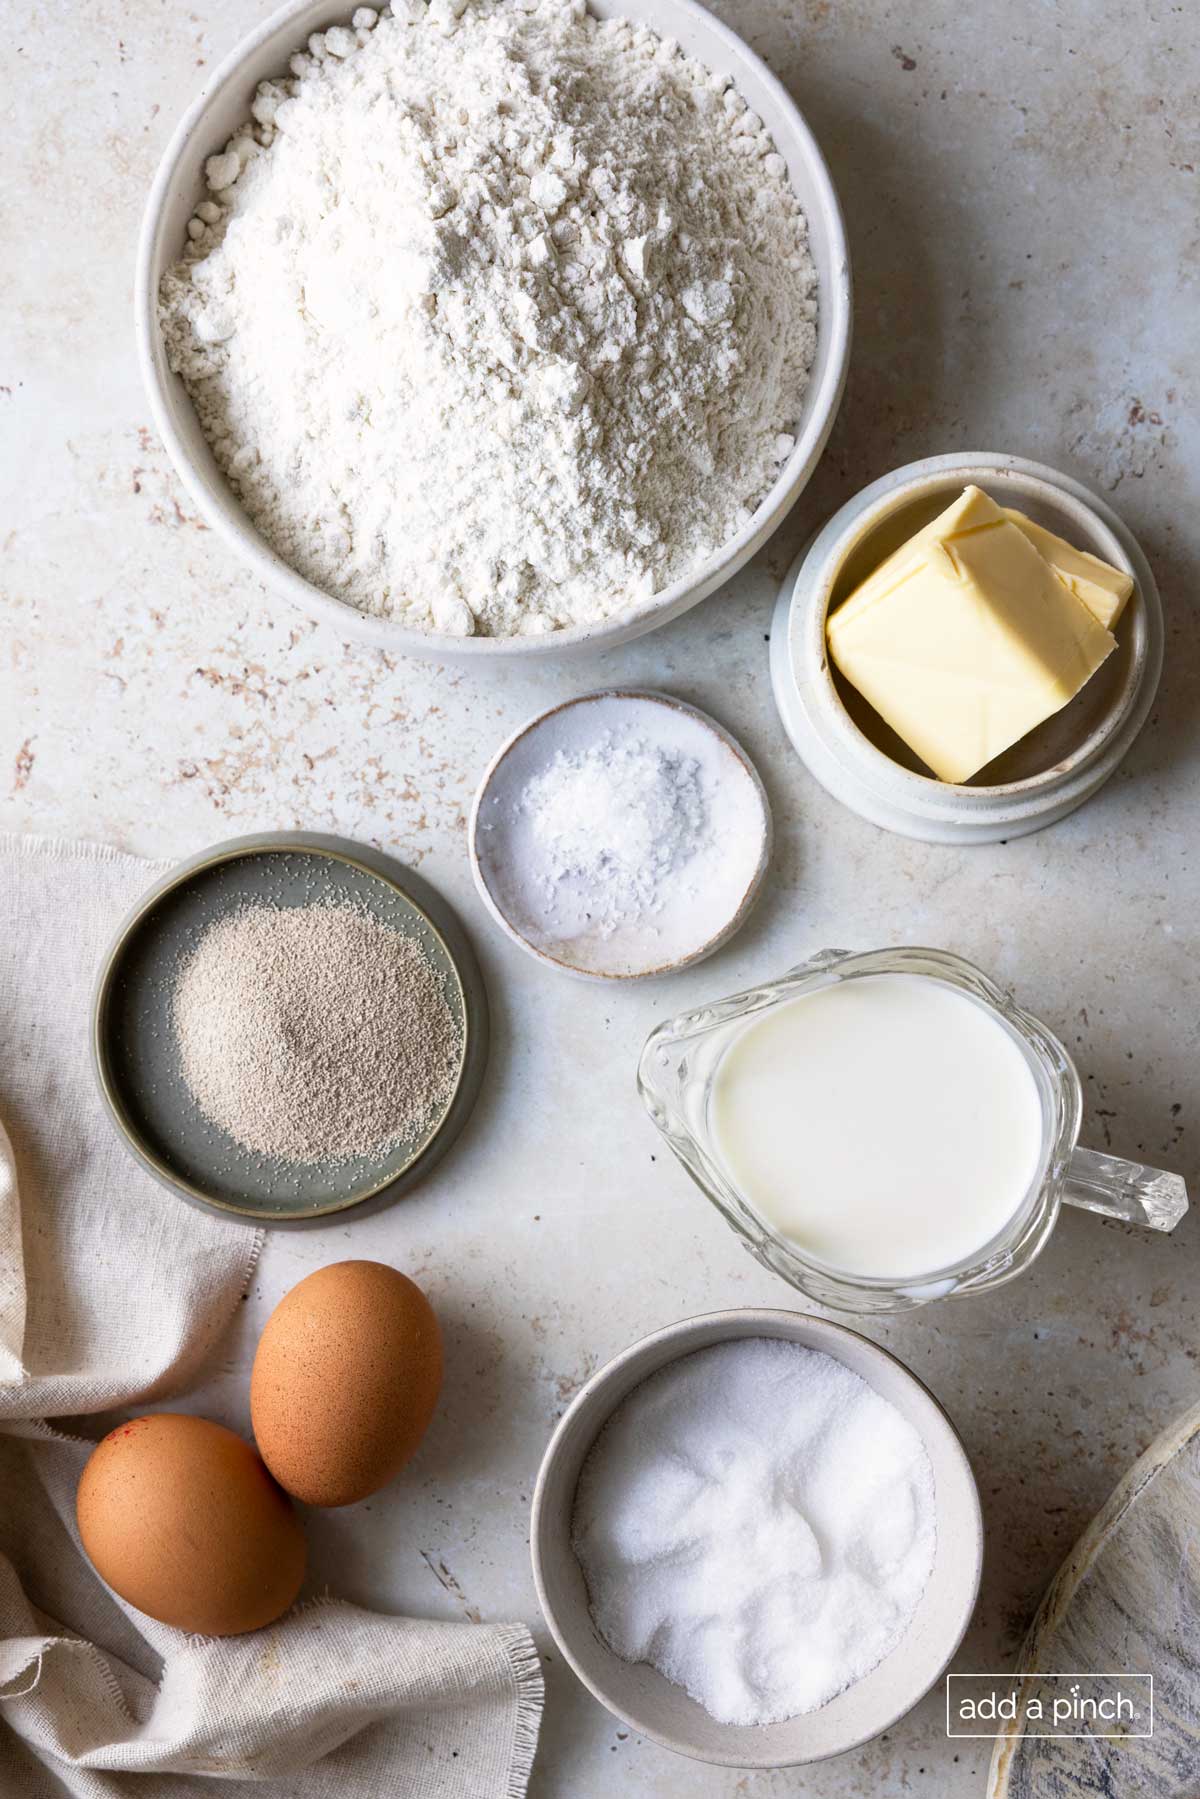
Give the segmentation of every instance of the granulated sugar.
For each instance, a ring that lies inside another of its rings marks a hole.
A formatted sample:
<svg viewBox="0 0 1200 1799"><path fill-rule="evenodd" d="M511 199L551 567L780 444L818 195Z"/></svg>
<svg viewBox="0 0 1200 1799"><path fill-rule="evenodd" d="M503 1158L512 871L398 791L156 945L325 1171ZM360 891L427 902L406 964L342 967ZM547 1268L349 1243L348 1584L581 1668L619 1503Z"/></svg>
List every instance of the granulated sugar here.
<svg viewBox="0 0 1200 1799"><path fill-rule="evenodd" d="M762 1725L816 1709L874 1668L901 1641L933 1570L936 1531L932 1466L918 1430L889 1402L835 1358L793 1343L753 1338L717 1345L672 1362L633 1391L613 1415L588 1456L578 1486L573 1532L596 1626L615 1653L632 1662L648 1662L725 1724Z"/></svg>
<svg viewBox="0 0 1200 1799"><path fill-rule="evenodd" d="M317 905L291 908L247 906L209 927L181 968L173 997L173 1017L185 1080L202 1112L246 1149L291 1162L318 1162L379 1153L424 1126L444 1108L455 1090L462 1054L462 1032L439 977L419 943L352 906Z"/></svg>
<svg viewBox="0 0 1200 1799"><path fill-rule="evenodd" d="M277 79L261 84L249 120L206 166L208 189L161 289L161 320L171 367L183 377L220 467L264 538L301 575L366 612L462 636L536 634L602 620L692 572L746 525L793 448L816 341L816 276L804 218L770 134L733 86L647 29L623 18L595 19L578 0L409 0L314 35Z"/></svg>

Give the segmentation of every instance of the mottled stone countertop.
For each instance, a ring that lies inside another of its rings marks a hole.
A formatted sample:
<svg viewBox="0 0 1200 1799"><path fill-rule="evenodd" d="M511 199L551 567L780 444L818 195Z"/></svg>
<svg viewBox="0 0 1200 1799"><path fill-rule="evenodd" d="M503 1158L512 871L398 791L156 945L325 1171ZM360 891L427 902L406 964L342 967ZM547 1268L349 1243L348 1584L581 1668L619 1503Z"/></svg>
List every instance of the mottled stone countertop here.
<svg viewBox="0 0 1200 1799"><path fill-rule="evenodd" d="M671 627L609 656L485 677L351 649L267 596L197 518L152 429L135 366L129 291L138 215L170 127L206 72L268 8L268 0L168 9L154 0L105 0L64 11L20 1L8 17L10 111L0 183L4 243L0 827L93 837L153 855L180 855L241 831L298 826L365 838L416 864L459 906L479 945L495 1009L495 1055L482 1103L459 1146L410 1199L358 1225L275 1237L203 1402L244 1426L245 1371L257 1327L279 1294L310 1268L351 1253L394 1260L426 1284L446 1323L450 1372L444 1407L411 1474L372 1503L314 1520L315 1574L365 1604L451 1618L538 1618L526 1551L530 1488L551 1425L590 1370L638 1334L680 1316L730 1304L790 1302L791 1290L756 1266L657 1143L632 1086L635 1055L652 1020L779 971L818 946L925 942L962 952L1009 984L1073 1046L1086 1082L1091 1142L1181 1167L1200 1196L1200 866L1200 660L1194 648L1200 565L1198 10L1183 0L1013 0L993 10L936 0L726 0L720 7L796 94L829 157L847 215L857 286L855 353L846 401L822 466L784 531L729 588ZM857 487L915 456L964 447L1016 451L1057 465L1102 490L1141 539L1164 592L1167 664L1154 718L1115 780L1079 814L1041 835L987 848L927 847L882 834L839 808L809 777L786 743L769 694L765 635L778 580L807 532ZM663 686L715 712L756 756L775 810L778 845L765 897L743 934L710 964L663 985L616 991L570 983L534 966L492 928L471 890L463 828L474 783L501 736L543 705L614 679ZM963 1433L982 1488L988 1541L983 1597L957 1667L990 1670L1013 1655L1048 1576L1132 1457L1197 1394L1199 1214L1164 1240L1069 1213L1035 1271L998 1295L872 1327L943 1399ZM983 1786L987 1744L946 1742L940 1693L866 1750L807 1772L747 1775L690 1765L629 1734L587 1697L554 1656L534 1799L974 1794Z"/></svg>

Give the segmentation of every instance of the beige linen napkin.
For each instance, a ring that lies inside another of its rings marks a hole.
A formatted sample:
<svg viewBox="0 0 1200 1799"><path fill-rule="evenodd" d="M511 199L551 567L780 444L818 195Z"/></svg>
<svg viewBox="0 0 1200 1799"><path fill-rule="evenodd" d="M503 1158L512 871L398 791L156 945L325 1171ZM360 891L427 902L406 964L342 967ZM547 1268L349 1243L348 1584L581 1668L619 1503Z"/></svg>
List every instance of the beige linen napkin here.
<svg viewBox="0 0 1200 1799"><path fill-rule="evenodd" d="M87 1055L90 994L99 959L127 910L162 867L100 847L0 836L0 1118L0 1325L0 1793L24 1799L183 1799L187 1796L247 1795L272 1778L290 1799L520 1799L526 1790L542 1709L542 1682L534 1644L524 1627L440 1624L376 1615L331 1599L299 1607L273 1627L239 1639L190 1639L127 1608L101 1584L78 1548L73 1490L92 1444L52 1428L43 1420L139 1404L183 1389L215 1346L250 1278L262 1235L195 1211L165 1193L129 1159L97 1101Z"/></svg>

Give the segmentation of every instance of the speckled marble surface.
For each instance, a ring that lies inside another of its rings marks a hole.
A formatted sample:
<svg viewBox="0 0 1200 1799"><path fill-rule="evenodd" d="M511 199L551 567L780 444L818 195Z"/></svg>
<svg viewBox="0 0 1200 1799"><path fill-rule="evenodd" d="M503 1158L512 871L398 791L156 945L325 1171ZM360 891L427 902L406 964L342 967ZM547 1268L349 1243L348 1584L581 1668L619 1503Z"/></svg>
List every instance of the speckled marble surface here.
<svg viewBox="0 0 1200 1799"><path fill-rule="evenodd" d="M1193 955L1200 900L1200 665L1193 639L1200 564L1197 77L1200 15L1184 1L1129 9L1122 0L1014 0L988 17L948 0L744 0L719 6L788 82L826 147L847 213L857 284L856 350L846 402L823 466L788 525L749 571L685 620L620 652L560 667L482 677L351 650L266 597L196 519L149 425L132 349L129 282L139 209L173 120L211 65L268 9L207 0L195 11L135 0L64 12L21 1L8 17L12 106L0 179L5 261L0 401L5 430L0 698L0 827L98 837L147 854L182 854L239 831L300 826L367 838L422 866L475 931L496 1011L496 1053L483 1100L461 1143L428 1183L392 1211L354 1226L276 1237L203 1403L241 1425L254 1330L278 1295L308 1268L350 1253L393 1259L426 1283L447 1324L450 1376L443 1410L411 1474L373 1503L314 1521L316 1576L364 1603L447 1617L537 1617L525 1548L531 1483L550 1426L588 1371L637 1334L680 1315L729 1304L788 1303L789 1290L752 1263L659 1147L631 1086L636 1052L652 1020L776 971L823 944L935 943L961 952L1008 982L1076 1048L1090 1100L1089 1140L1182 1167L1200 1195L1200 984ZM968 446L1013 450L1060 466L1106 491L1148 549L1168 610L1168 665L1154 719L1116 780L1080 813L1046 833L1004 846L955 850L890 839L836 807L793 758L771 706L764 640L777 581L806 533L856 487L915 455ZM616 679L663 686L715 712L755 754L774 803L778 846L765 898L742 936L711 963L659 986L610 993L539 970L488 925L470 885L463 827L473 785L498 741L535 708ZM1198 1216L1165 1241L1070 1214L1035 1272L997 1296L873 1328L932 1385L958 1422L980 1477L988 1537L983 1600L957 1666L987 1670L1012 1656L1045 1581L1128 1462L1196 1393ZM749 1776L691 1766L627 1734L586 1697L554 1658L534 1799L971 1794L982 1790L987 1744L948 1744L937 1694L881 1742L818 1770Z"/></svg>
<svg viewBox="0 0 1200 1799"><path fill-rule="evenodd" d="M1200 1723L1200 1647L1197 1636L1197 1535L1200 1524L1200 1407L1193 1407L1170 1424L1127 1473L1070 1554L1046 1594L1022 1654L1022 1710L1027 1720L1035 1698L1051 1716L1054 1701L1072 1690L1061 1679L1041 1678L1062 1669L1142 1670L1144 1679L1129 1683L1128 1696L1147 1700L1146 1670L1153 1670L1152 1719L1130 1720L1128 1729L1148 1733L1126 1739L1088 1737L1088 1723L1070 1737L1044 1733L1032 1725L994 1745L987 1799L1175 1799L1194 1790Z"/></svg>

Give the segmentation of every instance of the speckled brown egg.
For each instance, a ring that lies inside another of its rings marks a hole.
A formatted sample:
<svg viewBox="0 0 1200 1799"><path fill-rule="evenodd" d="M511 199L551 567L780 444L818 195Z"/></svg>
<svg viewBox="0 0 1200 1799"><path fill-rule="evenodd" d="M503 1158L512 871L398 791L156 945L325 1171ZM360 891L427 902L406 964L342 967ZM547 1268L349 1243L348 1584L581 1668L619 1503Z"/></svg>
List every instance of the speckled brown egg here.
<svg viewBox="0 0 1200 1799"><path fill-rule="evenodd" d="M302 1527L287 1495L280 1490L252 1446L231 1430L200 1417L163 1413L144 1416L119 1426L97 1445L86 1465L77 1490L76 1511L83 1547L100 1575L120 1597L158 1621L192 1633L217 1636L241 1634L272 1622L291 1606L303 1580L307 1553Z"/></svg>
<svg viewBox="0 0 1200 1799"><path fill-rule="evenodd" d="M308 1504L331 1507L350 1504L375 1492L393 1478L414 1453L430 1422L441 1388L443 1364L441 1338L434 1311L419 1287L397 1270L377 1262L357 1260L330 1265L306 1277L284 1297L269 1318L258 1345L251 1378L251 1410L254 1433L264 1461L282 1487Z"/></svg>

